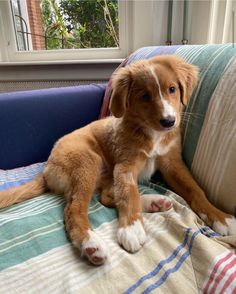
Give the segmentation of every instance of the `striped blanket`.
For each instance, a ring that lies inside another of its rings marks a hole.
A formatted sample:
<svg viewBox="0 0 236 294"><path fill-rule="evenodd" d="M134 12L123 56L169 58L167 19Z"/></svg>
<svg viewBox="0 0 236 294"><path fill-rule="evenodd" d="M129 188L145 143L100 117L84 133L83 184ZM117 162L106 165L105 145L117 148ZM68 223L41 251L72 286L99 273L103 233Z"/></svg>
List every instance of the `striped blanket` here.
<svg viewBox="0 0 236 294"><path fill-rule="evenodd" d="M118 245L116 240L117 220L117 213L115 209L104 207L99 201L98 195L94 195L89 208L89 219L95 231L105 240L109 250L108 261L104 265L96 267L88 263L71 244L67 239L63 221L63 211L65 204L63 197L50 194L44 194L34 199L0 210L0 294L27 293L37 294L98 293L184 293L236 293L236 267L235 236L224 237L211 230L188 206L183 199L161 185L154 183L140 183L139 188L140 194L162 193L173 200L173 208L167 212L155 213L144 213L145 227L148 237L144 247L136 254L129 254ZM235 49L231 45L207 46L161 47L142 48L128 58L126 64L141 58L147 58L159 54L177 54L198 65L201 71L200 82L187 108L183 125L183 138L184 154L186 161L213 201L231 212L235 205L235 183L236 149L235 123L236 107L236 73ZM0 170L0 190L2 190L28 182L43 170L44 162L8 171ZM103 114L107 112L108 94L103 104Z"/></svg>
<svg viewBox="0 0 236 294"><path fill-rule="evenodd" d="M63 211L65 202L62 197L50 194L46 194L13 206L0 210L0 293L33 293L37 294L96 293L157 293L176 293L176 288L183 293L215 293L211 289L236 289L236 282L234 272L236 268L236 256L230 245L230 237L223 237L213 231L208 227L193 213L182 199L170 191L150 183L149 186L139 185L140 194L161 193L172 199L174 206L169 212L144 214L145 226L148 236L145 246L137 254L129 254L119 247L116 240L117 220L117 215L115 210L103 206L98 200L98 195L94 195L89 210L89 219L97 233L105 240L110 251L108 260L105 265L98 267L88 264L71 245L66 236L63 220ZM27 182L37 175L42 169L44 164L36 164L29 167L7 171L0 171L0 190L18 185Z"/></svg>

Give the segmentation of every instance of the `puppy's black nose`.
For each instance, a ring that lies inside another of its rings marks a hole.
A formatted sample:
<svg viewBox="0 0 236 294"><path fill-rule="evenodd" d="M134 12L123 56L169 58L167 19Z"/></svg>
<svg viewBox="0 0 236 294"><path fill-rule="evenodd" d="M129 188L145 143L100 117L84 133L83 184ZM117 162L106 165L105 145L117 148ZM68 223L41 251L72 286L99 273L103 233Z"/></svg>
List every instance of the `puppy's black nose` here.
<svg viewBox="0 0 236 294"><path fill-rule="evenodd" d="M165 128L169 128L173 126L174 126L175 122L175 117L171 116L168 116L162 119L160 119L160 124Z"/></svg>

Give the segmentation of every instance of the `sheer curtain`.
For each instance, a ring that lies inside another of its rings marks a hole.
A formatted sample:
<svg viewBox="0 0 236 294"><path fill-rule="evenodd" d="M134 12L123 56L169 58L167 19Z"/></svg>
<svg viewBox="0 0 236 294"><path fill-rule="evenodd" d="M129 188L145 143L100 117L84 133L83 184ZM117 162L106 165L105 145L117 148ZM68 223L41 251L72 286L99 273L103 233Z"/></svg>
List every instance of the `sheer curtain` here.
<svg viewBox="0 0 236 294"><path fill-rule="evenodd" d="M235 22L236 12L235 14L236 8L236 0L211 0L211 4L209 21L208 36L208 43L235 43L236 39L235 32Z"/></svg>

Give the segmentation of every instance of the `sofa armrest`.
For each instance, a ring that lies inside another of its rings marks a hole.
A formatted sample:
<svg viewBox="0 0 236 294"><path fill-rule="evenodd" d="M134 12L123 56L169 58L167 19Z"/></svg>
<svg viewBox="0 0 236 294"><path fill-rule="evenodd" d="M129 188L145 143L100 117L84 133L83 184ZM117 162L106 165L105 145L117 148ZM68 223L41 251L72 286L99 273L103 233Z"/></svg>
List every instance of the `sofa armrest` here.
<svg viewBox="0 0 236 294"><path fill-rule="evenodd" d="M0 169L9 169L47 160L49 154L52 147L56 140L64 135L93 121L98 119L106 86L104 83L99 85L91 85L61 88L57 88L0 94Z"/></svg>

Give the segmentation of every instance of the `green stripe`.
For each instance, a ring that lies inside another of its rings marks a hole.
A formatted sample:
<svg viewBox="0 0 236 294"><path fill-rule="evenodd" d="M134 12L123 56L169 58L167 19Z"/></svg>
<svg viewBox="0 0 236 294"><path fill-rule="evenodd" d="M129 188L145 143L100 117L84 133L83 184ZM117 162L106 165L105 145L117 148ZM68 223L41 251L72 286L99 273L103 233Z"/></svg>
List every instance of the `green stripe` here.
<svg viewBox="0 0 236 294"><path fill-rule="evenodd" d="M64 227L63 222L62 220L61 220L54 223L34 229L25 234L20 235L6 241L0 243L0 251L1 253L10 249L11 248L18 246L18 244L22 244L27 242L38 236L46 235L47 234L51 231L55 231L59 229Z"/></svg>
<svg viewBox="0 0 236 294"><path fill-rule="evenodd" d="M10 215L7 215L7 208L4 209L4 213L7 218L7 222L0 227L0 269L2 270L11 266L18 264L38 255L42 254L52 249L65 244L68 243L63 224L63 213L64 205L62 202L60 197L51 195L45 195L42 199L42 203L45 204L45 197L55 197L58 202L56 206L54 202L52 207L34 216L35 211L27 214L27 216L19 214L16 219L9 220ZM17 204L17 207L21 208L21 206L29 206L29 211L35 199L31 199L21 204ZM38 208L40 211L40 203L37 198Z"/></svg>
<svg viewBox="0 0 236 294"><path fill-rule="evenodd" d="M68 243L63 227L62 229L52 232L48 235L38 236L36 240L16 246L15 247L1 253L0 254L0 270L2 270L21 263L31 258L35 257L48 251L52 249L63 245Z"/></svg>
<svg viewBox="0 0 236 294"><path fill-rule="evenodd" d="M206 113L210 99L226 67L232 58L236 53L236 47L231 44L224 45L208 45L202 46L198 45L194 46L184 46L177 49L176 54L183 57L189 62L198 66L200 70L200 78L199 83L192 96L186 110L187 113L191 113L191 115L185 115L183 121L182 128L183 150L183 156L188 166L191 167L194 155L204 120L204 117Z"/></svg>

